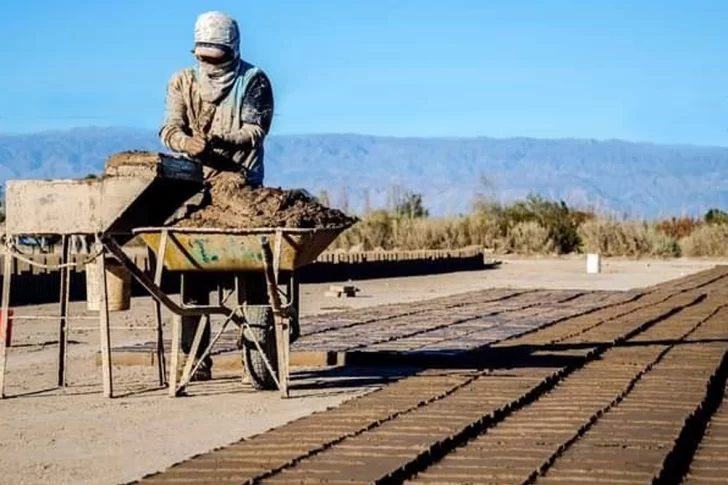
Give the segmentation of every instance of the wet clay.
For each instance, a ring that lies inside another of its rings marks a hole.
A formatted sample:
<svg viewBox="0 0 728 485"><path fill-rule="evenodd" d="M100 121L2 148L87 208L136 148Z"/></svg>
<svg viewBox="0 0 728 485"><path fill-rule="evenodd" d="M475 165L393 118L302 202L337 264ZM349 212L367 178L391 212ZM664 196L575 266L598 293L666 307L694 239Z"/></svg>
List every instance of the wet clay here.
<svg viewBox="0 0 728 485"><path fill-rule="evenodd" d="M202 206L174 225L182 227L237 229L275 227L300 228L327 228L351 226L357 220L340 211L323 206L303 190L284 190L280 188L268 187L253 188L246 186L244 180L239 174L224 172L211 177L208 181L209 194Z"/></svg>
<svg viewBox="0 0 728 485"><path fill-rule="evenodd" d="M175 222L175 226L182 227L238 229L276 227L299 228L320 228L349 227L357 220L338 210L325 207L303 190L284 190L280 188L267 187L253 188L246 186L245 181L239 173L222 172L208 177L206 184L207 193L198 207L192 208L184 218ZM143 151L125 151L110 156L106 161L104 176L122 176L147 175L151 172L156 173L162 154Z"/></svg>

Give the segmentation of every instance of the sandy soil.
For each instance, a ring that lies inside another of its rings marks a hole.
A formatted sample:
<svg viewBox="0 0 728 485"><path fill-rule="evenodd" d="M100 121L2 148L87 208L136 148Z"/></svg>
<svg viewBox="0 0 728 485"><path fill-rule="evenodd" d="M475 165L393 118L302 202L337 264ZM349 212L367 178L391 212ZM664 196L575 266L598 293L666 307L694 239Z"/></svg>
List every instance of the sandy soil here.
<svg viewBox="0 0 728 485"><path fill-rule="evenodd" d="M53 390L56 372L56 323L52 321L26 321L16 323L8 361L7 392L13 398L0 402L0 484L114 484L129 481L199 453L256 434L302 416L327 408L381 385L382 369L335 369L327 371L297 371L293 399L281 400L276 393L256 393L242 385L237 374L217 375L213 382L193 385L188 398L170 399L161 389L155 389L156 377L152 367L115 367L115 392L123 396L112 400L101 398L98 371L92 360L99 346L95 320L75 321L71 339L68 375L71 386L63 391ZM354 282L361 290L357 298L339 299L322 297L329 284L305 285L302 290L302 314L313 314L390 303L415 301L474 290L500 287L527 288L623 290L652 285L715 266L715 261L676 260L672 261L606 261L600 275L587 275L583 258L531 260L507 259L500 269L430 276ZM112 346L146 340L154 333L140 327L151 324L151 303L147 297L134 300L132 311L112 315L112 325L126 328L113 331ZM57 309L52 305L16 309L17 314L52 315ZM81 303L72 304L73 315L86 315ZM394 374L405 369L391 369Z"/></svg>

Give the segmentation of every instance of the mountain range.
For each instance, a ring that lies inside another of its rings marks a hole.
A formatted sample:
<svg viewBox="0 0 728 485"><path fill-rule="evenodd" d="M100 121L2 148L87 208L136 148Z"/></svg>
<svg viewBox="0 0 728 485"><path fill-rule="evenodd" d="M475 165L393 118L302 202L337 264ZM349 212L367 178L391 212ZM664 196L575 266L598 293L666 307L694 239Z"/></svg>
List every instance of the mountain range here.
<svg viewBox="0 0 728 485"><path fill-rule="evenodd" d="M266 185L305 188L315 195L326 189L331 204L360 212L365 205L374 208L385 206L406 189L419 193L432 214L441 215L467 212L476 196L485 196L508 202L532 193L565 201L571 205L635 217L659 217L702 214L711 207L728 208L728 148L681 145L663 145L610 140L507 138L401 138L345 134L271 136L266 142ZM11 178L74 178L100 172L108 155L127 149L162 150L156 135L152 130L109 128L77 128L72 130L24 134L0 135L0 184Z"/></svg>

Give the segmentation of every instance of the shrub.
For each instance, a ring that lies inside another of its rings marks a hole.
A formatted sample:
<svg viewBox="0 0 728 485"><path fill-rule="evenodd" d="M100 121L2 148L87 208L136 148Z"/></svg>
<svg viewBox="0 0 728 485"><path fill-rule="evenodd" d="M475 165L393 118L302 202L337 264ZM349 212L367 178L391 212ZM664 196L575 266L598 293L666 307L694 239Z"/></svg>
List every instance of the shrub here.
<svg viewBox="0 0 728 485"><path fill-rule="evenodd" d="M545 254L554 252L554 246L548 230L535 221L518 222L509 232L503 245L503 249L507 251L522 254Z"/></svg>
<svg viewBox="0 0 728 485"><path fill-rule="evenodd" d="M709 224L724 224L728 223L728 213L720 209L713 208L707 211L704 217L705 222Z"/></svg>
<svg viewBox="0 0 728 485"><path fill-rule="evenodd" d="M400 218L423 218L428 217L429 213L428 209L425 208L423 201L422 195L417 193L406 191L399 199L395 201L394 214Z"/></svg>
<svg viewBox="0 0 728 485"><path fill-rule="evenodd" d="M657 223L656 228L658 231L667 236L677 239L681 239L690 236L697 227L701 224L700 220L687 217L677 218L674 217L669 220L665 220Z"/></svg>
<svg viewBox="0 0 728 485"><path fill-rule="evenodd" d="M681 254L677 239L661 232L645 222L637 221L616 221L612 219L594 219L583 223L579 229L579 233L583 243L583 249L587 252L596 252L606 256L617 256L640 257L646 256L667 257L673 257Z"/></svg>
<svg viewBox="0 0 728 485"><path fill-rule="evenodd" d="M723 257L728 256L728 225L722 224L707 224L699 227L688 237L681 240L680 243L683 255L693 257Z"/></svg>

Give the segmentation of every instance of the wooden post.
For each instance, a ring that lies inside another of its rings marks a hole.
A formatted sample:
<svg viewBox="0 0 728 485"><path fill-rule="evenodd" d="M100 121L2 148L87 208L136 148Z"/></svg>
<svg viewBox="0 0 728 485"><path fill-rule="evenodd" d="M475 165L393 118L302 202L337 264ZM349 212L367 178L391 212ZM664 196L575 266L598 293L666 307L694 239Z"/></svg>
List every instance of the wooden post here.
<svg viewBox="0 0 728 485"><path fill-rule="evenodd" d="M7 336L9 316L10 287L12 272L12 257L9 251L5 250L4 252L2 300L2 318L0 318L0 399L5 398L4 390L5 374L7 359Z"/></svg>
<svg viewBox="0 0 728 485"><path fill-rule="evenodd" d="M290 333L286 319L279 313L274 313L276 339L279 381L281 396L286 398L289 397L288 383L289 377L289 359Z"/></svg>
<svg viewBox="0 0 728 485"><path fill-rule="evenodd" d="M177 370L179 362L180 344L181 334L182 318L180 315L174 314L172 322L173 323L172 330L171 353L171 359L169 371L168 388L170 397L175 397L177 392Z"/></svg>
<svg viewBox="0 0 728 485"><path fill-rule="evenodd" d="M100 336L101 358L101 366L103 390L104 397L113 397L112 376L112 371L110 349L110 331L109 324L108 295L106 281L106 267L105 262L106 254L106 250L101 250L96 263L98 267L98 274L100 278L100 294L101 298L99 308L99 324Z"/></svg>
<svg viewBox="0 0 728 485"><path fill-rule="evenodd" d="M155 311L156 335L156 345L157 361L159 382L160 386L165 386L165 367L166 365L164 351L162 314L161 303L156 299L154 299ZM161 290L162 278L168 235L168 231L164 230L162 234L156 257L156 262L154 282ZM150 255L153 253L150 248Z"/></svg>
<svg viewBox="0 0 728 485"><path fill-rule="evenodd" d="M65 266L69 260L70 244L68 235L64 235L62 238L61 257L60 262L61 266L60 273L60 310L58 359L57 368L57 382L59 387L65 387L67 384L67 359L68 329L68 315L70 276L70 272L71 268Z"/></svg>
<svg viewBox="0 0 728 485"><path fill-rule="evenodd" d="M277 346L280 392L283 397L289 397L288 387L289 373L290 331L289 319L282 314L281 308L280 297L276 298L278 308L274 308L274 312L276 327L280 329L275 333L280 334L280 338L276 338ZM275 290L276 296L278 296L278 285L283 236L281 231L276 231L274 244L273 263Z"/></svg>
<svg viewBox="0 0 728 485"><path fill-rule="evenodd" d="M209 323L208 315L202 315L199 320L197 328L190 351L187 357L181 379L182 384L189 382L191 372L196 360L197 353L199 349L204 332Z"/></svg>

